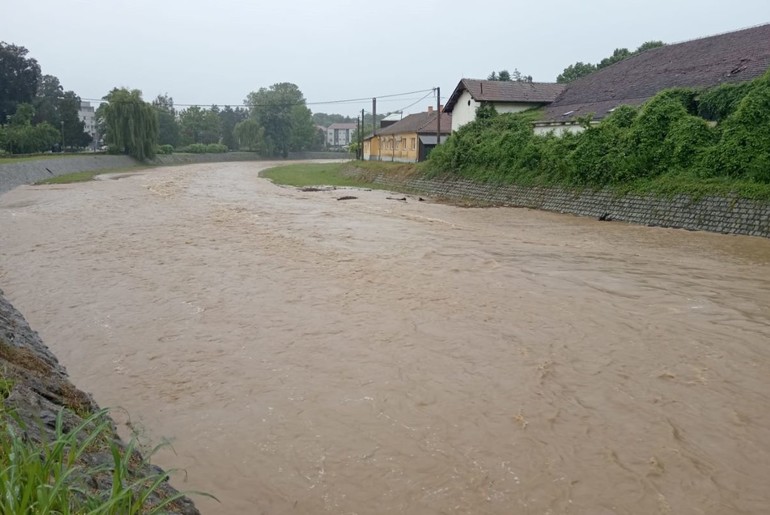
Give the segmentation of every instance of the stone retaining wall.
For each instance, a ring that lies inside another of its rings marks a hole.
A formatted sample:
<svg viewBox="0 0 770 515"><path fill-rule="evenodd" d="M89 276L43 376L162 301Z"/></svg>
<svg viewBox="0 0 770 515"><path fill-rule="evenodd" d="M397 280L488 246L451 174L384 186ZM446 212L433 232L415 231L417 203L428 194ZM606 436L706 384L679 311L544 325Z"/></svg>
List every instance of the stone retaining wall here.
<svg viewBox="0 0 770 515"><path fill-rule="evenodd" d="M400 179L381 174L372 179L375 183L389 187L441 198L478 201L494 205L531 208L647 225L766 237L770 237L770 202L720 197L708 197L693 199L686 195L667 197L628 195L619 198L615 193L604 190L597 191L587 190L581 191L558 188L528 187L512 185L493 185L464 180L448 179L443 180L418 178Z"/></svg>
<svg viewBox="0 0 770 515"><path fill-rule="evenodd" d="M23 317L4 297L0 289L0 380L10 391L0 391L0 430L7 436L6 425L10 425L23 441L34 448L42 448L43 443L56 441L57 418L61 417L63 431L68 432L81 425L86 417L100 410L90 395L78 389L71 383L65 369ZM104 471L90 478L90 487L108 496L112 488L112 475L109 471L114 462L106 443L97 441L85 451L77 465L93 470L101 466L106 467ZM159 468L143 460L139 452L135 451L129 462L129 476L126 481L149 477L162 472ZM200 515L192 501L185 496L171 504L165 512L189 515ZM152 506L178 493L164 480L147 500L146 506ZM119 441L114 423L109 432L125 453L129 450Z"/></svg>

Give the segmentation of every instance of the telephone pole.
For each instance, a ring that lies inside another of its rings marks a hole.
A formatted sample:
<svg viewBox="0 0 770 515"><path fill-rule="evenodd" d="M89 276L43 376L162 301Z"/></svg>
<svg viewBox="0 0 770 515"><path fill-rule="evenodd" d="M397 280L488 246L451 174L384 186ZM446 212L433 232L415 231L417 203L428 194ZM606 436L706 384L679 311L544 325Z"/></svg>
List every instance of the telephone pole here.
<svg viewBox="0 0 770 515"><path fill-rule="evenodd" d="M441 129L441 102L440 87L436 87L437 107L436 109L437 113L437 141L436 146L440 145Z"/></svg>

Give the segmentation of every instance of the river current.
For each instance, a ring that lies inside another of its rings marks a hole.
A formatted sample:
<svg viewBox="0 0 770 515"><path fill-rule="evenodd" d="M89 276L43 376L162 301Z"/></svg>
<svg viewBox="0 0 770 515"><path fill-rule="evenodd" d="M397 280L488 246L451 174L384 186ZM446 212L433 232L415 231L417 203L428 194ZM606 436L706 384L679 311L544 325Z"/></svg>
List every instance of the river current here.
<svg viewBox="0 0 770 515"><path fill-rule="evenodd" d="M0 286L68 369L75 385L92 393L100 405L122 408L113 412L125 434L133 426L146 442L172 441L153 457L160 466L186 470L172 477L177 489L207 491L220 499L194 498L204 514L276 513L541 514L764 514L770 507L770 240L644 227L523 209L455 207L409 197L404 203L385 191L344 190L309 192L274 185L257 174L267 163L226 163L149 170L88 183L18 188L0 196Z"/></svg>

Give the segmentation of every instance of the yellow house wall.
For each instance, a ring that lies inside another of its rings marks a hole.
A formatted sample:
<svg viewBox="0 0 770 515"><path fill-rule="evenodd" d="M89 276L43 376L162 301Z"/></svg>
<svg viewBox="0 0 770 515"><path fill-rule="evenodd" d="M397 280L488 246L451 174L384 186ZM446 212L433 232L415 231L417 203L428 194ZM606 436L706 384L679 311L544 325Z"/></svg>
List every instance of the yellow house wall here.
<svg viewBox="0 0 770 515"><path fill-rule="evenodd" d="M372 150L372 155L371 159L385 161L410 162L417 162L419 149L419 139L417 133L403 133L392 135L383 135L373 138L372 141L377 140L377 151L374 150L374 145L369 146Z"/></svg>

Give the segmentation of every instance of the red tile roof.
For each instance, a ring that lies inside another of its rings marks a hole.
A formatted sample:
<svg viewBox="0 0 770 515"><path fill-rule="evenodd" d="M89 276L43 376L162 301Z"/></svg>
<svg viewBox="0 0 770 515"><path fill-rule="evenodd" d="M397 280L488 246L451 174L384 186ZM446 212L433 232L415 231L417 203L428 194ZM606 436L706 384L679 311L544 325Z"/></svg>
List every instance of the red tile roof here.
<svg viewBox="0 0 770 515"><path fill-rule="evenodd" d="M397 122L384 128L377 130L377 135L385 135L407 133L430 134L435 134L437 130L437 122L438 118L435 111L433 112L425 112L409 115ZM451 133L451 115L442 112L441 119L441 134L447 134Z"/></svg>
<svg viewBox="0 0 770 515"><path fill-rule="evenodd" d="M451 112L463 91L467 90L475 101L483 102L514 103L527 103L546 104L554 101L564 89L564 84L529 82L480 80L463 78L460 81L447 102L444 112Z"/></svg>
<svg viewBox="0 0 770 515"><path fill-rule="evenodd" d="M679 87L706 88L725 83L748 81L760 76L770 68L770 24L666 46L648 50L590 74L567 85L566 89L553 103L546 107L543 120L554 121L566 121L593 113L595 120L606 116L610 110L619 105L639 105L664 89Z"/></svg>

